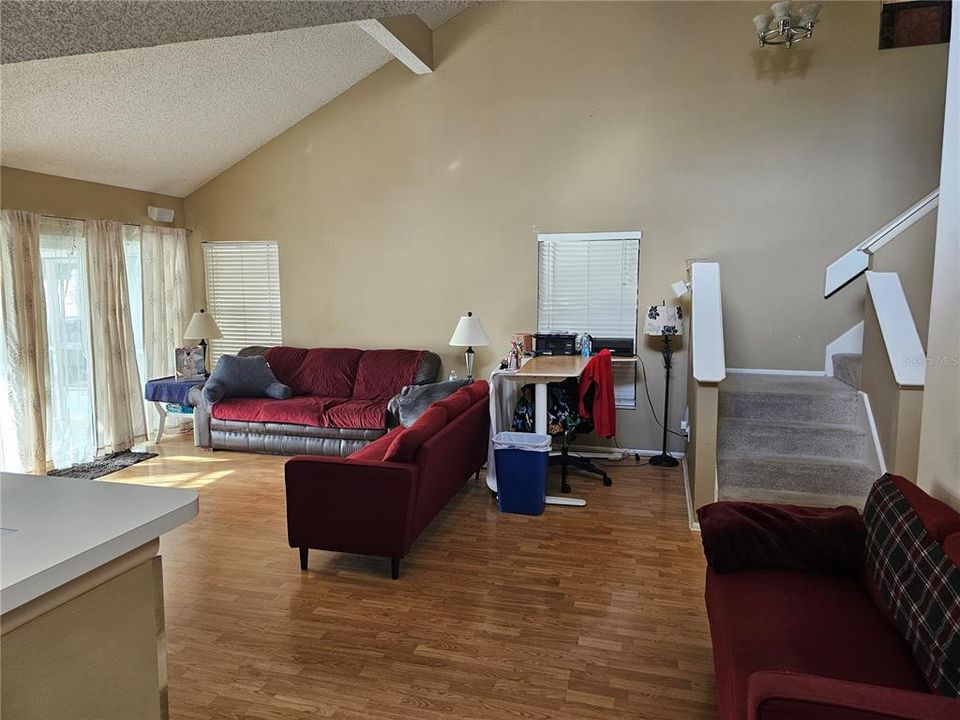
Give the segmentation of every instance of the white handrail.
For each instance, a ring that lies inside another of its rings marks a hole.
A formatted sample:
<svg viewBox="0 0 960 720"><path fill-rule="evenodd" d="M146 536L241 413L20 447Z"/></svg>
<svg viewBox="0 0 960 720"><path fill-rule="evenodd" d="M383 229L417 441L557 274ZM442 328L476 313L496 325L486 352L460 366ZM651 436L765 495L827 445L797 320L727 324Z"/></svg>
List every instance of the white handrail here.
<svg viewBox="0 0 960 720"><path fill-rule="evenodd" d="M695 262L691 266L692 316L691 321L691 349L693 356L693 376L698 382L709 383L718 383L726 378L719 264L714 262Z"/></svg>
<svg viewBox="0 0 960 720"><path fill-rule="evenodd" d="M826 268L824 298L829 297L868 269L869 265L869 256L875 253L907 229L938 207L939 201L939 188L937 188L834 262Z"/></svg>
<svg viewBox="0 0 960 720"><path fill-rule="evenodd" d="M896 383L901 387L923 388L925 381L926 358L910 309L897 273L868 271L866 275L867 285L877 318L883 340Z"/></svg>

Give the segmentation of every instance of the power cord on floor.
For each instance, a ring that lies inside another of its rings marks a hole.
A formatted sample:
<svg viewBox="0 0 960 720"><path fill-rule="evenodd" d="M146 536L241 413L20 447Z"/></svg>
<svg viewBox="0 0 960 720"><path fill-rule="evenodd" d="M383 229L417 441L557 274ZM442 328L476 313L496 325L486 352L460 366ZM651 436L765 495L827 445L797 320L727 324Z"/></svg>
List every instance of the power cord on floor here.
<svg viewBox="0 0 960 720"><path fill-rule="evenodd" d="M647 373L642 358L638 356L637 359L642 369L643 377L643 385L651 412L656 423L659 427L676 436L688 440L687 436L684 434L665 427L658 417L650 396L649 390Z"/></svg>

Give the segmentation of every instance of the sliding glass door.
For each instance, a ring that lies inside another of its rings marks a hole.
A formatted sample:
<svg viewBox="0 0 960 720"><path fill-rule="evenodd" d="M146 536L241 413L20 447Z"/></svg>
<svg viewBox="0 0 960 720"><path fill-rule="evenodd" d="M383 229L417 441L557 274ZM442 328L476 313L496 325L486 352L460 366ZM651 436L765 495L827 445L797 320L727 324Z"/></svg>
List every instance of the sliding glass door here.
<svg viewBox="0 0 960 720"><path fill-rule="evenodd" d="M88 297L86 244L83 222L72 220L43 217L41 221L40 246L47 324L49 365L50 413L48 447L53 467L60 468L92 459L96 449L93 386L94 360L91 347L90 323L92 319ZM124 250L128 286L138 365L142 379L145 365L143 342L143 303L141 282L140 227L125 225Z"/></svg>
<svg viewBox="0 0 960 720"><path fill-rule="evenodd" d="M44 217L41 222L40 247L47 325L49 369L50 412L47 435L48 452L54 467L63 467L92 459L95 449L93 394L93 361L91 348L86 253L82 222Z"/></svg>

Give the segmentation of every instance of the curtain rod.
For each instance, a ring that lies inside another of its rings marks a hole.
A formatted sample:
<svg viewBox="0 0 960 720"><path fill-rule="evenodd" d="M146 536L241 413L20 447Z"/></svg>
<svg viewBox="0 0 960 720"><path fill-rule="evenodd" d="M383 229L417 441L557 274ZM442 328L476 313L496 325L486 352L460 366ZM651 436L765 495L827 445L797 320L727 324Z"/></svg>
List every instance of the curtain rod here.
<svg viewBox="0 0 960 720"><path fill-rule="evenodd" d="M70 220L80 222L87 222L90 218L79 218L67 216L61 216L48 213L40 213L41 216L55 219ZM118 221L124 225L128 225L143 228L145 225L138 223ZM180 228L170 227L170 229L183 229L188 233L192 233L194 229L188 228ZM145 227L169 227L167 226L160 226L148 225Z"/></svg>

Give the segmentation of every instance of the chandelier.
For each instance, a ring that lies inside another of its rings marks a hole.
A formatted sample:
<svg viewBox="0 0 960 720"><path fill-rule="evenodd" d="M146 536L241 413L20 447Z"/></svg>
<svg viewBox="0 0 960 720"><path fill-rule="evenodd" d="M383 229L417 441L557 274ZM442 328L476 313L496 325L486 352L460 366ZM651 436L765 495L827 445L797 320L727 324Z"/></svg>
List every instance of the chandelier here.
<svg viewBox="0 0 960 720"><path fill-rule="evenodd" d="M820 3L812 3L800 8L796 15L791 14L793 3L787 0L771 4L771 14L758 15L753 18L753 22L756 28L760 46L771 45L786 45L789 49L795 43L811 37L821 8Z"/></svg>

